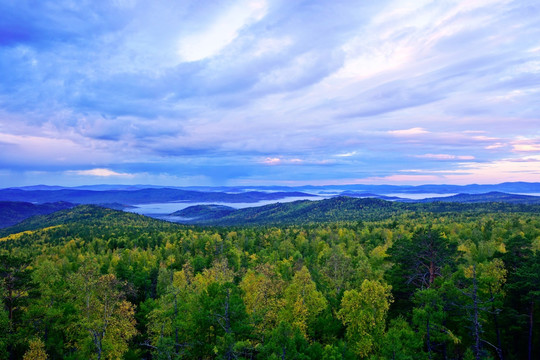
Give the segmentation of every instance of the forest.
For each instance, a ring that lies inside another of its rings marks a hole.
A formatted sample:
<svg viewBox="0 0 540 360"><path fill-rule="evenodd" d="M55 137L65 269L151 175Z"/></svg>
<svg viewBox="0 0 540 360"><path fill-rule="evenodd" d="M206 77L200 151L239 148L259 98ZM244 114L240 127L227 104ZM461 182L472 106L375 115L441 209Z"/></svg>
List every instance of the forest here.
<svg viewBox="0 0 540 360"><path fill-rule="evenodd" d="M361 211L350 221L317 221L302 223L224 226L180 225L90 205L81 206L28 220L0 233L0 349L0 359L369 359L537 359L540 355L540 215L536 208L512 208L511 212L492 204L493 211L461 212L449 207L439 213L430 207L387 212L385 216L362 217Z"/></svg>

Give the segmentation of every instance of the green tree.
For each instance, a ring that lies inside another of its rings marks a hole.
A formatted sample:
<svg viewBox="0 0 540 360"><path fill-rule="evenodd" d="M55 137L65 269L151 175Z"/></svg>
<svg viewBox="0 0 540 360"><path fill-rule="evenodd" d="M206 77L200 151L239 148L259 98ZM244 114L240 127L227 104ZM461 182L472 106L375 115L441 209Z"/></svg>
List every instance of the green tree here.
<svg viewBox="0 0 540 360"><path fill-rule="evenodd" d="M20 356L19 353L22 347L27 346L22 340L22 336L18 336L18 332L25 326L22 322L24 314L32 288L31 275L31 268L29 260L23 255L13 255L0 253L0 298L4 301L0 306L5 306L8 319L8 326L4 327L5 331L5 340L7 351L11 357Z"/></svg>
<svg viewBox="0 0 540 360"><path fill-rule="evenodd" d="M284 282L277 278L272 266L267 265L258 268L257 272L250 269L244 276L239 286L243 292L242 297L248 314L258 334L259 339L262 343L266 331L277 326L279 312L283 306L283 301L281 297L283 292Z"/></svg>
<svg viewBox="0 0 540 360"><path fill-rule="evenodd" d="M187 322L188 318L188 306L191 300L190 296L194 289L190 286L191 274L187 268L180 271L172 272L161 272L167 277L172 277L171 282L166 285L162 295L158 301L158 306L148 316L148 332L150 336L158 357L168 354L167 356L180 356L181 348L186 345L186 340L181 333L185 333L188 326ZM166 347L170 344L171 348Z"/></svg>
<svg viewBox="0 0 540 360"><path fill-rule="evenodd" d="M364 280L359 291L353 290L345 291L341 304L341 308L337 314L347 328L346 335L357 355L361 357L366 357L379 345L378 342L383 336L384 332L386 315L391 302L391 295L389 286L378 281Z"/></svg>
<svg viewBox="0 0 540 360"><path fill-rule="evenodd" d="M290 284L285 290L284 299L285 303L282 313L282 319L290 324L294 327L299 329L302 334L307 338L308 332L308 326L316 317L316 316L326 308L327 303L321 292L316 289L316 285L313 281L307 267L303 266L294 276Z"/></svg>
<svg viewBox="0 0 540 360"><path fill-rule="evenodd" d="M117 280L114 274L98 275L91 266L83 266L78 272L71 277L70 281L77 311L76 320L72 326L77 347L83 356L90 357L100 360L103 358L112 359L118 358L128 350L128 341L137 333L135 325L134 306L126 300L123 288L125 284Z"/></svg>
<svg viewBox="0 0 540 360"><path fill-rule="evenodd" d="M388 251L394 264L394 274L401 277L401 281L412 285L416 288L428 288L432 285L436 278L442 276L442 270L444 266L454 264L457 253L457 244L450 240L440 232L432 228L422 228L414 233L410 241L405 238L401 239L394 244L392 248Z"/></svg>
<svg viewBox="0 0 540 360"><path fill-rule="evenodd" d="M8 358L8 344L9 336L8 338L9 332L10 324L7 311L5 310L3 304L0 308L0 329L3 329L3 331L0 331L0 358L4 359Z"/></svg>
<svg viewBox="0 0 540 360"><path fill-rule="evenodd" d="M47 360L48 358L47 354L45 350L45 345L41 339L37 338L29 341L29 348L23 357L23 360Z"/></svg>
<svg viewBox="0 0 540 360"><path fill-rule="evenodd" d="M528 359L531 360L535 357L533 356L534 332L534 313L535 307L540 301L540 253L536 252L535 254L530 256L516 271L516 282L511 285L511 287L518 288L524 293L523 300L526 303L528 312L527 317L528 322L527 349Z"/></svg>
<svg viewBox="0 0 540 360"><path fill-rule="evenodd" d="M411 328L407 321L402 317L398 317L398 318L391 320L387 331L382 339L381 347L378 355L373 357L374 359L417 360L428 358L422 349L423 343L421 336Z"/></svg>
<svg viewBox="0 0 540 360"><path fill-rule="evenodd" d="M301 360L307 360L311 358L307 355L309 345L305 337L298 328L294 328L288 322L281 321L275 329L270 334L268 340L261 350L259 358L263 359L282 360L290 359Z"/></svg>
<svg viewBox="0 0 540 360"><path fill-rule="evenodd" d="M419 334L423 337L429 359L431 360L440 344L444 345L450 341L457 344L461 341L445 325L447 314L445 310L445 303L443 298L437 289L433 288L427 288L429 289L417 290L413 299L415 306L413 310L412 322L417 328Z"/></svg>
<svg viewBox="0 0 540 360"><path fill-rule="evenodd" d="M196 296L191 308L191 336L193 346L190 351L193 356L205 358L217 355L225 359L232 359L250 353L250 346L243 340L249 340L252 329L238 287L231 283L211 282L207 288Z"/></svg>

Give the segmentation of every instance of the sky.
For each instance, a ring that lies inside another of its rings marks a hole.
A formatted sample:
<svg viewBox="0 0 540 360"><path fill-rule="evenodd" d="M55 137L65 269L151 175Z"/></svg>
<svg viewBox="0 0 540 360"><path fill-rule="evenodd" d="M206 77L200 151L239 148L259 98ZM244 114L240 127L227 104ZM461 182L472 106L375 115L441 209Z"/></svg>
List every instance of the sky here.
<svg viewBox="0 0 540 360"><path fill-rule="evenodd" d="M150 184L174 186L348 184L445 184L496 183L511 181L540 181L540 3L536 0L225 0L105 0L0 0L0 187L42 184L72 186L86 184Z"/></svg>

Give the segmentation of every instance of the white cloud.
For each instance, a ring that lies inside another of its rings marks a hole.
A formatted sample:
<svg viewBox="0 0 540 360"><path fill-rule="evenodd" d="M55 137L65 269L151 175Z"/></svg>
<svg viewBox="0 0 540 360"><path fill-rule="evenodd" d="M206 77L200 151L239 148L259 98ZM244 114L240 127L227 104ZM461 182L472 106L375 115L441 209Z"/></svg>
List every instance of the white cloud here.
<svg viewBox="0 0 540 360"><path fill-rule="evenodd" d="M106 177L125 177L130 178L135 176L133 174L116 172L112 170L105 168L94 168L96 169L84 170L69 171L66 173L71 174L73 174L85 176Z"/></svg>
<svg viewBox="0 0 540 360"><path fill-rule="evenodd" d="M352 152L337 154L334 156L339 157L350 157L356 155L357 153L356 151L352 151Z"/></svg>
<svg viewBox="0 0 540 360"><path fill-rule="evenodd" d="M415 127L415 128L406 129L402 130L396 130L388 131L389 134L396 136L412 136L426 134L430 132L428 131L423 128L419 127Z"/></svg>
<svg viewBox="0 0 540 360"><path fill-rule="evenodd" d="M300 164L304 162L304 160L297 158L292 158L286 159L278 157L269 157L260 162L267 165L275 165L296 164Z"/></svg>
<svg viewBox="0 0 540 360"><path fill-rule="evenodd" d="M442 160L473 160L476 158L473 156L462 156L458 155L442 154L425 154L421 155L418 155L414 157L427 159Z"/></svg>
<svg viewBox="0 0 540 360"><path fill-rule="evenodd" d="M268 165L277 165L282 163L282 160L279 158L267 158L261 162Z"/></svg>
<svg viewBox="0 0 540 360"><path fill-rule="evenodd" d="M233 6L207 28L200 32L186 36L180 39L178 53L183 61L189 62L201 60L216 55L223 49L237 38L240 30L244 27L261 20L266 14L268 6L264 0L248 0L242 1Z"/></svg>
<svg viewBox="0 0 540 360"><path fill-rule="evenodd" d="M485 149L490 150L501 148L506 146L506 144L502 143L494 143L496 144L489 145L485 147Z"/></svg>
<svg viewBox="0 0 540 360"><path fill-rule="evenodd" d="M520 141L518 142L513 144L513 151L520 152L540 152L540 143L537 143L533 141Z"/></svg>

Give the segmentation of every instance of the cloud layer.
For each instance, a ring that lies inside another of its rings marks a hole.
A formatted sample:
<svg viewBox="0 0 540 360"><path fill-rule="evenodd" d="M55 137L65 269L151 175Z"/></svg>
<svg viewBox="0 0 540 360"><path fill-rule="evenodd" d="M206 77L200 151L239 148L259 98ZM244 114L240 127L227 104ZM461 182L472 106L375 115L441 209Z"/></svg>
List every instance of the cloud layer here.
<svg viewBox="0 0 540 360"><path fill-rule="evenodd" d="M170 185L345 183L460 183L540 180L540 93L540 5L531 0L465 0L459 1L399 0L378 2L253 0L199 2L142 1L130 0L72 2L67 0L35 1L0 2L0 187L42 182L72 184L111 181L138 183L151 182Z"/></svg>

